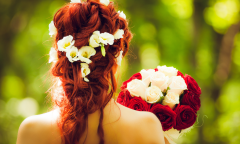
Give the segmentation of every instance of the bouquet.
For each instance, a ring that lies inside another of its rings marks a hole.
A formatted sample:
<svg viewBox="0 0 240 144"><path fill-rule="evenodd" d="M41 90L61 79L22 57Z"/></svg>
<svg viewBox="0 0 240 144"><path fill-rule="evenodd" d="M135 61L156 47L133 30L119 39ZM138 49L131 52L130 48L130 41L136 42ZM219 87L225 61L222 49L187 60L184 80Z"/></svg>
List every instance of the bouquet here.
<svg viewBox="0 0 240 144"><path fill-rule="evenodd" d="M181 133L191 127L195 123L197 115L196 114L200 107L201 106L200 99L201 90L196 81L192 77L188 75L184 75L179 71L176 68L163 66L159 66L155 69L141 70L140 72L135 74L128 80L124 82L121 87L121 91L117 99L117 102L129 108L139 111L148 111L154 113L158 118L161 122L165 137L170 143L174 143L173 139L177 139Z"/></svg>

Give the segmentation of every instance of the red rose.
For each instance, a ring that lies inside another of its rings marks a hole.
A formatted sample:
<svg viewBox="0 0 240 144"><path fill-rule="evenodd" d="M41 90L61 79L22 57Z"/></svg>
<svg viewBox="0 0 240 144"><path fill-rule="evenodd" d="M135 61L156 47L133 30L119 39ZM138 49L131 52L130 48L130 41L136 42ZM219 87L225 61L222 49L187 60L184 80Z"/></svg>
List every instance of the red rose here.
<svg viewBox="0 0 240 144"><path fill-rule="evenodd" d="M125 91L121 91L118 96L117 101L119 103L125 106L128 106L129 104L129 102L132 98L132 96L131 96L129 91L127 90L123 90Z"/></svg>
<svg viewBox="0 0 240 144"><path fill-rule="evenodd" d="M177 76L182 76L180 77L184 78L184 76L179 70L177 73Z"/></svg>
<svg viewBox="0 0 240 144"><path fill-rule="evenodd" d="M125 90L123 89L127 88L127 84L134 79L142 79L142 75L139 73L135 73L137 74L134 74L131 78L124 82L123 83L121 87L120 88L121 90Z"/></svg>
<svg viewBox="0 0 240 144"><path fill-rule="evenodd" d="M176 119L176 114L170 107L166 105L167 106L164 106L160 104L153 104L152 109L151 107L150 112L154 113L158 118L161 122L163 130L166 131L170 129L175 125Z"/></svg>
<svg viewBox="0 0 240 144"><path fill-rule="evenodd" d="M175 129L180 130L185 129L191 126L195 123L197 115L196 116L195 112L190 106L186 105L178 105L174 111L175 111L177 115L176 120L176 125L174 127Z"/></svg>
<svg viewBox="0 0 240 144"><path fill-rule="evenodd" d="M196 112L198 111L201 105L200 99L199 96L190 91L185 91L185 93L180 103L182 104L180 105L188 105Z"/></svg>
<svg viewBox="0 0 240 144"><path fill-rule="evenodd" d="M143 100L142 99L141 97L133 97L130 101L128 107L135 110L140 111L148 111L150 107L150 104L149 104Z"/></svg>
<svg viewBox="0 0 240 144"><path fill-rule="evenodd" d="M188 90L191 91L196 94L199 95L201 94L201 90L197 83L191 76L187 75L185 75L184 79L187 85Z"/></svg>

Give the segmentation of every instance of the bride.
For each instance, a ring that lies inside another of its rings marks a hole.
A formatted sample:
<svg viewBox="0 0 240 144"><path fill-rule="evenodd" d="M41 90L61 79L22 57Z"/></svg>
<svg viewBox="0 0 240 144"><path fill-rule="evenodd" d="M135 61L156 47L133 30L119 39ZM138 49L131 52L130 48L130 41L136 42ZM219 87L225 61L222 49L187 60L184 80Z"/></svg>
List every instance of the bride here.
<svg viewBox="0 0 240 144"><path fill-rule="evenodd" d="M22 122L18 133L17 144L99 144L164 144L163 130L160 122L156 116L149 112L142 112L133 110L116 103L113 99L117 86L115 75L120 65L122 57L125 56L129 49L129 43L132 37L128 27L128 23L123 12L116 12L113 3L106 0L89 0L85 2L75 0L59 9L55 15L53 21L50 25L50 35L54 35L54 47L50 52L50 62L53 62L51 70L55 83L52 88L52 100L54 104L54 110L43 114L29 117Z"/></svg>

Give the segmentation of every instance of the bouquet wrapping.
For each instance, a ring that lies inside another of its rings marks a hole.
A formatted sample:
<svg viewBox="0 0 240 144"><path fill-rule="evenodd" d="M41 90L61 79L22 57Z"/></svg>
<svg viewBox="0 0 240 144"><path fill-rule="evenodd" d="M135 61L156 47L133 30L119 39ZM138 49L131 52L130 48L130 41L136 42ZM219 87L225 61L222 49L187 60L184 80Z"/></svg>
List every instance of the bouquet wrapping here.
<svg viewBox="0 0 240 144"><path fill-rule="evenodd" d="M148 111L153 113L157 116L161 123L164 133L165 138L167 138L170 143L174 143L173 139L177 139L181 133L188 130L195 123L197 115L196 114L200 107L201 106L200 99L201 90L196 81L192 77L188 75L184 75L174 67L159 66L154 69L142 70L138 73L134 74L131 78L124 82L121 87L121 91L118 96L117 102L129 108L139 111Z"/></svg>

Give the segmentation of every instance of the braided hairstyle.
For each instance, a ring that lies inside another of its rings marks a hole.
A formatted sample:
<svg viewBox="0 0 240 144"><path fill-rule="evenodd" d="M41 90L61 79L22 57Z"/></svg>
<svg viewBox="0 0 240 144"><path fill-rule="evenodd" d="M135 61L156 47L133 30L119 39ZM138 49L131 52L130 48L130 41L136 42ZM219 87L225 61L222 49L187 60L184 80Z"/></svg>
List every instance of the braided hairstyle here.
<svg viewBox="0 0 240 144"><path fill-rule="evenodd" d="M56 107L60 108L60 116L58 120L58 127L59 127L63 143L68 144L77 144L87 127L87 123L88 115L98 110L101 112L99 121L98 132L100 139L100 144L104 144L104 135L102 123L103 119L103 110L106 105L111 99L116 91L117 83L114 74L113 68L116 64L116 58L122 49L123 53L124 57L129 49L129 43L132 37L132 35L128 28L128 24L126 20L118 15L114 7L113 2L110 2L108 6L104 5L97 0L87 0L87 2L77 3L70 3L58 10L54 17L54 24L57 29L57 33L54 42L54 47L57 51L57 42L65 36L72 35L75 42L75 46L79 49L83 46L89 45L89 39L93 32L97 30L101 32L101 33L106 32L113 34L119 29L123 29L124 33L123 38L115 40L113 45L105 45L106 53L105 57L102 56L100 47L95 48L97 54L91 57L92 63L88 64L91 72L88 76L89 82L84 82L81 72L81 67L80 65L81 61L77 61L73 63L69 62L65 52L58 51L58 61L53 64L51 70L52 76L60 81L60 82L52 95L52 99Z"/></svg>

